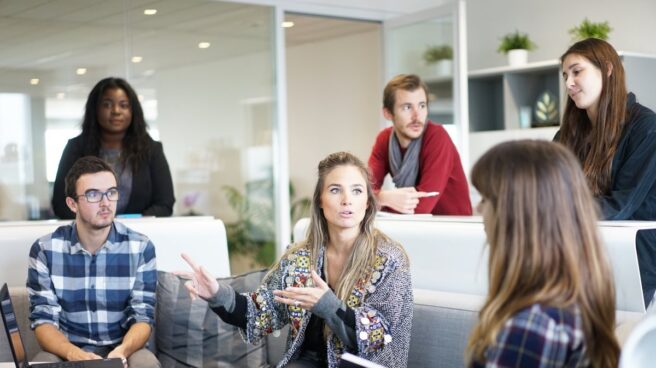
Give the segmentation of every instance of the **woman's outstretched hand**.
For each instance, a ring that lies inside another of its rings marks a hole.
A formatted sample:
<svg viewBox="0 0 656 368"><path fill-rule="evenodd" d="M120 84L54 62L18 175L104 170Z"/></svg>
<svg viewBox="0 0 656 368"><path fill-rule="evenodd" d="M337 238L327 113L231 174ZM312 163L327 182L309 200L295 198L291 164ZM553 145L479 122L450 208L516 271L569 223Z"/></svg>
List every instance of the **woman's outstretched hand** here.
<svg viewBox="0 0 656 368"><path fill-rule="evenodd" d="M182 253L181 256L189 265L192 269L192 271L180 271L172 272L176 275L187 280L184 285L188 290L193 301L197 297L199 297L206 300L211 298L219 291L219 284L213 276L204 267L197 264L189 255Z"/></svg>
<svg viewBox="0 0 656 368"><path fill-rule="evenodd" d="M317 303L322 296L330 289L326 282L313 270L311 274L314 286L308 287L288 287L283 290L274 290L273 292L275 296L275 301L289 305L293 305L304 309L311 310Z"/></svg>

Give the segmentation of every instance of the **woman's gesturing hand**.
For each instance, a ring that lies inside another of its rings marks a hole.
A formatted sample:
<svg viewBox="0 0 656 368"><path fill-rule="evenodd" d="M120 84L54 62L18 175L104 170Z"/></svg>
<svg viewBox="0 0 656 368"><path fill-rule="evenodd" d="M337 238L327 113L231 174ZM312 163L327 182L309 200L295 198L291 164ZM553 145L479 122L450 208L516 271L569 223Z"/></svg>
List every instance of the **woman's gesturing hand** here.
<svg viewBox="0 0 656 368"><path fill-rule="evenodd" d="M317 303L322 296L330 289L326 282L320 278L315 271L311 271L311 274L314 286L308 287L288 287L283 290L274 290L273 292L275 296L275 301L289 305L293 305L304 309L311 310Z"/></svg>
<svg viewBox="0 0 656 368"><path fill-rule="evenodd" d="M185 286L188 290L192 299L199 297L206 300L211 298L219 291L219 284L213 276L204 267L197 264L189 255L182 253L181 256L189 265L192 269L192 271L176 271L174 274L185 279L189 280L185 282Z"/></svg>

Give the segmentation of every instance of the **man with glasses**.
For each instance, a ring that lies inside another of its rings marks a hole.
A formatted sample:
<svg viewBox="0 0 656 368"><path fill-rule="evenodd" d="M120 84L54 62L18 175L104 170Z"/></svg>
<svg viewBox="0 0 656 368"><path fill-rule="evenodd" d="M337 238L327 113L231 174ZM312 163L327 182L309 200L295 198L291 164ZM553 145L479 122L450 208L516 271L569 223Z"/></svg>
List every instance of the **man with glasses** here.
<svg viewBox="0 0 656 368"><path fill-rule="evenodd" d="M154 318L156 279L157 278L155 248L149 239L114 220L119 193L115 174L109 164L97 157L89 156L78 159L68 173L65 180L66 204L76 216L73 223L60 227L53 233L39 239L31 246L27 285L30 301L30 320L37 339L43 350L33 360L45 362L88 360L104 357L123 359L124 365L135 367L160 367L158 360L145 346L150 336Z"/></svg>

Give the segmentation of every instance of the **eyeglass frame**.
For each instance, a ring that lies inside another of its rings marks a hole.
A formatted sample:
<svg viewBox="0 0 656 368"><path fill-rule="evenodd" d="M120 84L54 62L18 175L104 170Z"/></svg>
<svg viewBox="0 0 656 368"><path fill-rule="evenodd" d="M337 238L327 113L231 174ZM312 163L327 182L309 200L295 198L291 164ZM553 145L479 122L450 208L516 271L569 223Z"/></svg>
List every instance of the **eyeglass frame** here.
<svg viewBox="0 0 656 368"><path fill-rule="evenodd" d="M76 195L76 199L78 199L84 196L87 202L88 203L98 203L102 202L104 196L105 197L106 197L108 201L112 202L116 202L119 200L120 196L120 192L117 187L113 187L108 189L108 190L104 192L96 189L88 189L84 194L80 195ZM93 192L100 194L99 200L95 201L91 201L88 196L89 193L95 193ZM117 198L112 200L109 196L110 192L114 192L114 190L117 194Z"/></svg>

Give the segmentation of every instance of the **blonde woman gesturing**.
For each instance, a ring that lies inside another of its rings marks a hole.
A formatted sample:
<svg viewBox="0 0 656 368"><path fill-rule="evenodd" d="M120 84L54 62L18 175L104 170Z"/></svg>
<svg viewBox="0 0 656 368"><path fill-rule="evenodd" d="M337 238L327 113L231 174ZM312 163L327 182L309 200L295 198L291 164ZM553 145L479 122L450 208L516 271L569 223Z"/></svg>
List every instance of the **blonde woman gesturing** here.
<svg viewBox="0 0 656 368"><path fill-rule="evenodd" d="M374 227L376 203L371 187L366 166L350 153L332 153L319 163L317 184L314 192L309 230L306 239L291 246L265 277L262 286L252 293L238 294L227 286L221 285L205 270L188 257L184 256L194 271L178 274L190 278L186 285L192 296L198 296L208 301L212 309L225 321L243 329L247 342L256 342L266 335L290 325L290 332L285 355L277 367L337 367L343 352L349 352L387 367L406 367L410 340L413 298L408 259L402 246L392 241Z"/></svg>

